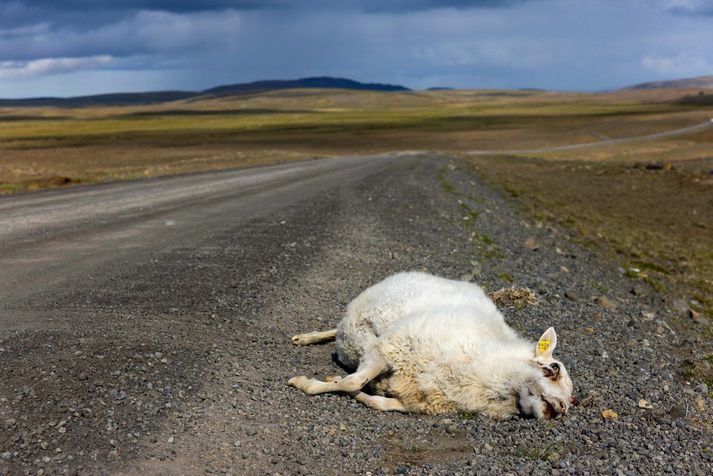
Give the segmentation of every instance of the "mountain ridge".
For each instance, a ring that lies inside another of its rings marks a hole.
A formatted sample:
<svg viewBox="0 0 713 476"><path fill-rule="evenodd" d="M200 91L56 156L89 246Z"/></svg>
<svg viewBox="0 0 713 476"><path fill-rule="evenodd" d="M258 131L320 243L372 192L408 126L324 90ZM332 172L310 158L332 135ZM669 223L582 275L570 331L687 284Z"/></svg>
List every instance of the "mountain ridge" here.
<svg viewBox="0 0 713 476"><path fill-rule="evenodd" d="M685 78L670 80L653 81L635 84L621 89L623 90L639 90L662 89L708 89L713 88L713 75Z"/></svg>
<svg viewBox="0 0 713 476"><path fill-rule="evenodd" d="M146 105L200 97L219 97L287 89L338 89L392 92L400 91L405 92L411 90L403 86L381 83L366 83L344 78L336 78L324 76L303 78L294 80L263 80L246 83L238 83L218 86L200 91L166 91L110 93L67 97L36 97L13 99L0 99L0 107L70 107Z"/></svg>

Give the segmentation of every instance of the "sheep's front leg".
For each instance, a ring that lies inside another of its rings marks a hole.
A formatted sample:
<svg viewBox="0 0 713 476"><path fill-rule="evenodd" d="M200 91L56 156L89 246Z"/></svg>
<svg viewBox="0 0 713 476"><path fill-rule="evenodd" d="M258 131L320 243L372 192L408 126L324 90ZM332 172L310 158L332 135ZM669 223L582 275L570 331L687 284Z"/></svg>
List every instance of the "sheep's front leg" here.
<svg viewBox="0 0 713 476"><path fill-rule="evenodd" d="M308 378L304 376L293 377L288 381L288 385L295 387L310 395L332 392L355 392L359 390L371 380L388 370L388 366L383 361L379 359L372 358L363 360L355 372L339 380L333 379L326 382Z"/></svg>
<svg viewBox="0 0 713 476"><path fill-rule="evenodd" d="M296 345L302 346L333 341L336 337L336 329L332 329L327 331L318 331L296 335L291 338L292 343Z"/></svg>

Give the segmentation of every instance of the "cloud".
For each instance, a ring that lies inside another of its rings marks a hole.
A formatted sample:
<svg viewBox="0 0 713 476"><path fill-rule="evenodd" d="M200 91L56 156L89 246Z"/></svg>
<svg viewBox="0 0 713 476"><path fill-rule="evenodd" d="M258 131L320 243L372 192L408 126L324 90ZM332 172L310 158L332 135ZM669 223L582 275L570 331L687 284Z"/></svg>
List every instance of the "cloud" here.
<svg viewBox="0 0 713 476"><path fill-rule="evenodd" d="M338 1L330 0L157 0L64 0L60 2L53 0L26 0L15 3L30 5L34 8L53 10L90 12L97 11L153 10L180 13L223 10L254 10L287 9L303 11L346 10L403 12L447 8L467 9L474 8L494 8L505 7L532 0L342 0Z"/></svg>
<svg viewBox="0 0 713 476"><path fill-rule="evenodd" d="M82 70L90 70L102 68L109 66L113 63L112 57L107 55L100 55L100 56L77 58L49 58L30 61L6 61L0 62L0 79L24 79L33 78L41 76L72 72Z"/></svg>
<svg viewBox="0 0 713 476"><path fill-rule="evenodd" d="M202 12L191 14L180 14L156 11L139 11L120 19L113 23L96 27L90 26L82 30L63 28L50 28L45 24L11 30L4 30L0 35L0 60L13 61L27 61L44 58L85 57L104 55L116 57L125 57L163 53L173 53L180 56L190 51L199 51L209 48L226 48L237 39L240 25L240 14L234 11L220 12Z"/></svg>
<svg viewBox="0 0 713 476"><path fill-rule="evenodd" d="M459 87L537 87L567 89L606 89L696 71L713 63L713 30L705 9L713 0L253 0L64 0L0 0L0 95L68 94L121 89L173 88L202 89L219 84L270 78L291 78L318 75L343 76L361 80L398 83L413 87L440 85ZM111 58L108 63L94 62L96 58Z"/></svg>
<svg viewBox="0 0 713 476"><path fill-rule="evenodd" d="M701 57L681 54L673 57L653 56L646 56L641 61L641 65L648 70L662 76L671 77L693 76L710 74L713 69L713 64Z"/></svg>
<svg viewBox="0 0 713 476"><path fill-rule="evenodd" d="M41 23L49 24L54 30L65 30L84 31L119 22L134 15L138 12L146 11L163 12L178 14L190 14L206 12L243 11L267 11L275 9L290 8L292 4L298 4L297 0L140 0L64 0L60 1L48 0L12 0L8 2L0 0L0 30L16 28Z"/></svg>
<svg viewBox="0 0 713 476"><path fill-rule="evenodd" d="M63 0L59 3L55 0L34 0L30 1L24 0L15 3L24 4L33 8L51 10L74 11L90 12L95 11L150 10L182 13L231 9L246 10L272 8L298 2L290 2L278 0L203 0L199 1L191 0Z"/></svg>
<svg viewBox="0 0 713 476"><path fill-rule="evenodd" d="M690 15L713 15L713 0L654 0L655 6L665 11L677 14Z"/></svg>
<svg viewBox="0 0 713 476"><path fill-rule="evenodd" d="M504 8L535 0L338 0L187 0L12 0L8 2L0 2L0 28L13 28L40 23L50 23L54 29L69 29L84 30L88 26L93 28L117 22L128 16L140 11L151 11L181 14L190 14L204 12L222 12L226 11L253 12L288 11L296 15L325 12L333 12L404 13L418 11L440 9L461 9Z"/></svg>
<svg viewBox="0 0 713 476"><path fill-rule="evenodd" d="M9 39L31 37L46 34L50 32L50 25L46 22L26 26L22 26L13 28L0 29L0 41Z"/></svg>
<svg viewBox="0 0 713 476"><path fill-rule="evenodd" d="M397 13L414 12L426 10L447 9L455 9L459 10L474 9L480 9L505 8L528 2L532 0L348 0L340 2L327 1L321 2L322 8L344 9L348 9L367 12L384 12ZM295 1L294 4L299 4L299 1Z"/></svg>

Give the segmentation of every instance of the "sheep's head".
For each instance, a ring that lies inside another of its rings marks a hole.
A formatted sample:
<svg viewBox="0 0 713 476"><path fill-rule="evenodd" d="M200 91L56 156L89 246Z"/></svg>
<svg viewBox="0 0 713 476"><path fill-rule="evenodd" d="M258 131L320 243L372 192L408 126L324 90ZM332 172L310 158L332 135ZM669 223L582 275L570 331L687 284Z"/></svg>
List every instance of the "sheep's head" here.
<svg viewBox="0 0 713 476"><path fill-rule="evenodd" d="M530 365L536 369L534 379L520 392L519 405L523 413L540 418L554 418L567 412L571 406L577 403L573 395L573 385L565 366L559 361L553 358L553 353L557 343L557 336L554 328L549 328L540 338L534 351L534 355L530 360Z"/></svg>

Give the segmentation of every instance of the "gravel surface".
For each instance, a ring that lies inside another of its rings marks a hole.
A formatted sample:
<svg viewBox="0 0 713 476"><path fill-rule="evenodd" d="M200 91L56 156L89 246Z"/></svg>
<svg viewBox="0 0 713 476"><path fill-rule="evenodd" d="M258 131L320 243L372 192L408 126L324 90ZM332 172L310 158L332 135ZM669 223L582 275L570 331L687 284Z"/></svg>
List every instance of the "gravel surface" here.
<svg viewBox="0 0 713 476"><path fill-rule="evenodd" d="M620 275L615 264L604 262L577 246L563 232L539 225L520 215L507 200L463 171L456 159L423 156L395 161L393 166L232 224L228 213L222 226L188 246L173 246L125 266L102 265L101 271L75 277L81 289L50 298L33 297L43 305L19 307L16 312L45 315L45 323L0 334L0 474L108 473L347 474L596 474L711 474L713 467L710 399L699 381L687 381L681 370L697 336L674 327L673 317L654 293ZM285 385L290 376L344 374L333 358L334 346L293 347L288 339L296 333L334 328L346 304L366 287L395 272L414 269L475 281L492 291L513 285L533 289L540 304L503 310L510 325L533 340L552 324L558 331L557 357L567 365L582 403L564 418L547 421L523 419L497 423L476 415L427 416L376 412L338 394L309 397ZM50 324L61 309L61 323Z"/></svg>

